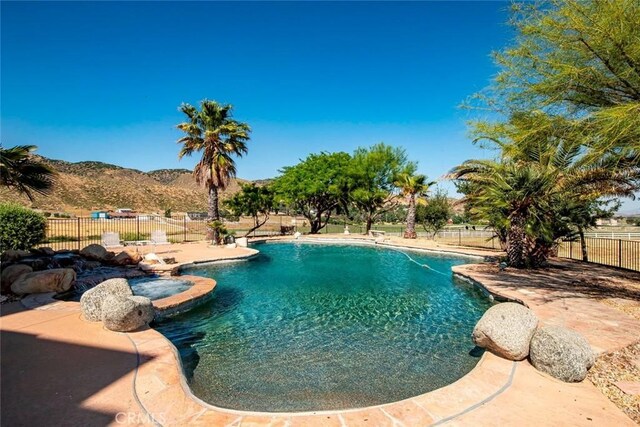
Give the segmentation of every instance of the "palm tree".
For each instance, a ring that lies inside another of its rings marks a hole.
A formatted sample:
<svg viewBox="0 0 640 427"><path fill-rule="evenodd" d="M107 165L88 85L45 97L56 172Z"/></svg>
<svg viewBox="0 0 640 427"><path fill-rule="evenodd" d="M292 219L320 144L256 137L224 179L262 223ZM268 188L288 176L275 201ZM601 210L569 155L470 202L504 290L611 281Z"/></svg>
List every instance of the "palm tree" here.
<svg viewBox="0 0 640 427"><path fill-rule="evenodd" d="M410 169L399 174L395 180L395 184L400 190L402 195L407 197L408 203L406 226L403 238L414 239L417 237L415 229L416 219L416 197L425 196L429 189L429 187L435 184L435 182L427 182L427 176L420 174L415 174Z"/></svg>
<svg viewBox="0 0 640 427"><path fill-rule="evenodd" d="M553 250L556 240L568 232L567 223L571 216L561 210L569 204L578 210L602 197L624 197L633 195L640 172L634 168L621 169L611 164L612 159L591 160L585 156L581 144L565 140L549 139L534 141L502 144L503 157L497 160L470 160L453 169L453 177L466 183L465 199L473 216L490 221L495 230L503 231L509 265L516 267L538 266L545 261Z"/></svg>
<svg viewBox="0 0 640 427"><path fill-rule="evenodd" d="M53 169L44 163L36 159L31 154L38 148L33 145L22 145L6 149L0 146L0 181L1 185L17 189L20 193L25 194L33 203L34 197L34 193L44 195L50 194L54 181L55 173Z"/></svg>
<svg viewBox="0 0 640 427"><path fill-rule="evenodd" d="M189 104L182 104L179 109L186 115L188 120L176 126L186 134L177 141L183 145L179 153L179 158L189 156L195 152L202 152L202 157L194 169L193 174L198 184L207 188L209 194L208 207L208 222L219 221L219 190L225 190L231 178L236 177L236 168L233 156L240 157L248 152L246 143L249 139L250 128L247 124L232 119L232 105L228 104L223 105L206 99L201 102L201 111ZM209 226L206 238L218 242L217 233Z"/></svg>

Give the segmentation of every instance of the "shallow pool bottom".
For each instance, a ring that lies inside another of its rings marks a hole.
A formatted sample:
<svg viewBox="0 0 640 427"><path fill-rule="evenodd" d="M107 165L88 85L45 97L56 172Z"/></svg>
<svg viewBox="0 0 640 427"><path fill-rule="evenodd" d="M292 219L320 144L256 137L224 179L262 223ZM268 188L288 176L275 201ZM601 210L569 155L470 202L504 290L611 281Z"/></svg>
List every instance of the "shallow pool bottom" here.
<svg viewBox="0 0 640 427"><path fill-rule="evenodd" d="M155 276L151 276L147 277L143 277L130 279L128 281L134 295L147 297L152 300L157 300L181 293L187 290L193 286L192 282L183 279L171 278L166 278Z"/></svg>
<svg viewBox="0 0 640 427"><path fill-rule="evenodd" d="M410 252L411 262L405 254L387 249L338 245L260 244L260 256L248 262L190 269L189 274L211 277L219 281L213 299L188 313L176 317L157 326L178 348L191 390L200 398L219 407L250 411L288 412L356 408L392 402L425 393L454 382L472 369L479 359L469 354L473 347L470 336L474 324L491 303L471 285L452 282L450 266L465 263L465 258L430 256Z"/></svg>

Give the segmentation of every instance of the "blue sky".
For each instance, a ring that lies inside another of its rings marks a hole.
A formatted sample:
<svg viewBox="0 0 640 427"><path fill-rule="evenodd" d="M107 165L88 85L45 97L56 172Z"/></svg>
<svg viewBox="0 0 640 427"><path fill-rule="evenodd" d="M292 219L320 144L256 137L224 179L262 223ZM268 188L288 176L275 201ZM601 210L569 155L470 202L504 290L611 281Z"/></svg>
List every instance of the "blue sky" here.
<svg viewBox="0 0 640 427"><path fill-rule="evenodd" d="M177 109L181 102L196 103L205 98L233 104L236 118L250 124L253 130L249 154L238 162L238 176L249 179L273 177L282 166L291 165L313 151L350 151L382 141L404 147L411 158L418 161L420 171L436 179L467 158L492 155L473 146L467 136L465 122L479 114L458 108L467 97L486 86L496 71L489 54L509 43L513 35L507 24L508 2L202 2L184 3L162 2L2 2L1 120L3 145L36 144L41 155L69 161L97 160L146 171L162 168L192 168L197 159L177 159L179 133L174 126L183 119ZM452 192L451 182L442 185Z"/></svg>

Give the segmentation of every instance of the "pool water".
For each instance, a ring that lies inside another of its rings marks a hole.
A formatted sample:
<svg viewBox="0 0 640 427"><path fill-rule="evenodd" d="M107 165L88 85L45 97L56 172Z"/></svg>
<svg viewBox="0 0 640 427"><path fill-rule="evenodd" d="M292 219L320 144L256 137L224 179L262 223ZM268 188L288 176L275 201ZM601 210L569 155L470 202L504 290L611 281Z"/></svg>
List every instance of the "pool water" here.
<svg viewBox="0 0 640 427"><path fill-rule="evenodd" d="M133 278L128 280L130 286L134 295L147 297L152 300L156 300L180 293L190 288L193 284L192 282L182 279L160 278L156 276L150 276L148 277Z"/></svg>
<svg viewBox="0 0 640 427"><path fill-rule="evenodd" d="M363 407L396 401L418 395L450 384L470 371L478 361L470 335L476 322L490 305L490 301L472 285L453 282L450 267L470 261L463 258L436 256L413 252L402 253L391 249L360 246L293 243L259 244L260 255L246 262L192 268L189 274L214 278L218 283L212 301L156 326L178 347L189 384L195 395L216 406L233 409L271 412L324 410Z"/></svg>

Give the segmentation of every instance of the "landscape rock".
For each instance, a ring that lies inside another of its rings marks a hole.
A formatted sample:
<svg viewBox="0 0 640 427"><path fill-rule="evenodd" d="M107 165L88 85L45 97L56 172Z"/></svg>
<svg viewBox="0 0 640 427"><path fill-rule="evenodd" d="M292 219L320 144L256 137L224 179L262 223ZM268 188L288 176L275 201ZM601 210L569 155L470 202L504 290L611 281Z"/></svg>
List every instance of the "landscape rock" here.
<svg viewBox="0 0 640 427"><path fill-rule="evenodd" d="M3 251L1 258L2 262L11 262L16 261L24 257L31 256L31 252L23 250L8 250L4 252Z"/></svg>
<svg viewBox="0 0 640 427"><path fill-rule="evenodd" d="M55 250L52 249L54 248L48 247L41 247L40 250L43 254L49 256L53 256L56 254Z"/></svg>
<svg viewBox="0 0 640 427"><path fill-rule="evenodd" d="M33 269L29 266L22 264L15 264L3 268L0 278L0 289L3 294L9 292L12 284L19 278L23 275L33 272Z"/></svg>
<svg viewBox="0 0 640 427"><path fill-rule="evenodd" d="M153 320L155 313L154 308L150 299L142 296L134 296L124 297L110 296L104 299L102 320L106 328L113 331L124 332L133 331L145 326Z"/></svg>
<svg viewBox="0 0 640 427"><path fill-rule="evenodd" d="M86 261L83 266L85 270L92 270L101 266L101 263L98 261Z"/></svg>
<svg viewBox="0 0 640 427"><path fill-rule="evenodd" d="M142 256L138 252L132 251L123 251L118 254L110 261L112 264L124 266L122 265L136 265L142 260Z"/></svg>
<svg viewBox="0 0 640 427"><path fill-rule="evenodd" d="M530 360L535 368L565 382L581 382L586 376L588 371L593 365L595 361L595 356L587 340L580 334L572 330L556 326L548 326L537 329L531 341L530 352Z"/></svg>
<svg viewBox="0 0 640 427"><path fill-rule="evenodd" d="M90 244L84 248L80 251L80 255L88 259L93 260L104 262L110 261L114 256L113 252L107 251L103 246L96 244Z"/></svg>
<svg viewBox="0 0 640 427"><path fill-rule="evenodd" d="M520 304L507 302L496 305L487 310L473 330L472 337L475 344L492 352L497 355L510 360L523 360L528 356L531 339L538 325L538 319L532 311Z"/></svg>
<svg viewBox="0 0 640 427"><path fill-rule="evenodd" d="M57 253L50 247L43 247L39 248L36 248L34 252L39 255L49 256L53 256Z"/></svg>
<svg viewBox="0 0 640 427"><path fill-rule="evenodd" d="M90 289L83 293L80 300L81 310L85 319L89 321L102 321L103 309L104 301L110 297L116 297L125 298L133 295L126 279L120 278L113 278L105 281Z"/></svg>
<svg viewBox="0 0 640 427"><path fill-rule="evenodd" d="M35 293L56 292L61 292L69 290L76 278L76 272L72 269L64 268L33 272L22 275L12 283L11 288L12 292L19 295Z"/></svg>

